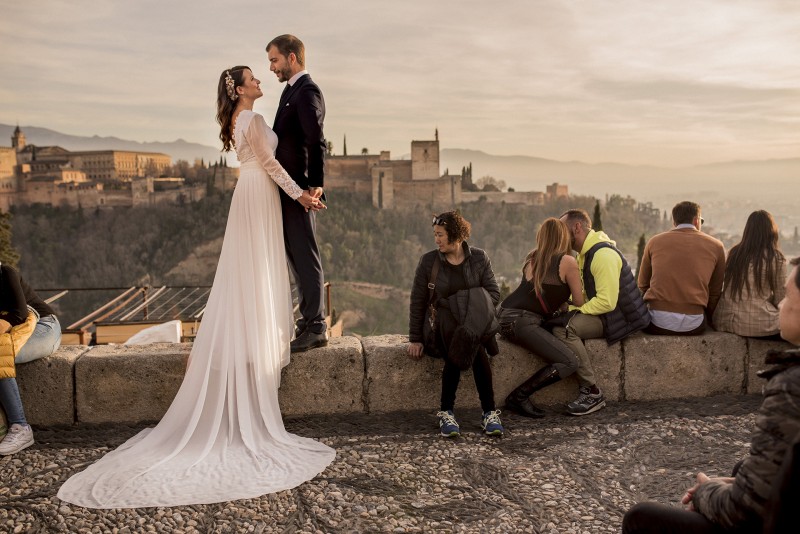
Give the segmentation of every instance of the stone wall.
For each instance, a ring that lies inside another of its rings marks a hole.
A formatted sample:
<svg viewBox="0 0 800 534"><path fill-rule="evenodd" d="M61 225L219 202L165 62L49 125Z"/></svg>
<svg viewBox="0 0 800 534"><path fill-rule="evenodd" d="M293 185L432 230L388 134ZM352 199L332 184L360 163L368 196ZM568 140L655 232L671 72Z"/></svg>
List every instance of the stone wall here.
<svg viewBox="0 0 800 534"><path fill-rule="evenodd" d="M19 386L27 418L32 424L44 426L118 422L131 423L160 420L180 386L192 344L154 344L142 346L65 346L48 358L17 366ZM286 415L349 413L378 413L399 410L438 409L442 361L426 357L414 362L406 357L407 337L398 335L359 338L347 336L331 339L329 346L293 356L290 365L283 369L279 395L282 411ZM760 393L764 381L756 376L769 349L790 349L789 343L746 339L732 334L714 332L695 337L672 337L638 334L609 347L603 339L586 341L600 386L611 401L653 400L716 395ZM499 339L501 353L492 359L495 394L498 406L515 386L544 364L542 360L520 347ZM577 392L576 379L571 377L536 394L536 403L555 406L573 399ZM456 409L478 409L479 403L471 372L464 372L457 395Z"/></svg>

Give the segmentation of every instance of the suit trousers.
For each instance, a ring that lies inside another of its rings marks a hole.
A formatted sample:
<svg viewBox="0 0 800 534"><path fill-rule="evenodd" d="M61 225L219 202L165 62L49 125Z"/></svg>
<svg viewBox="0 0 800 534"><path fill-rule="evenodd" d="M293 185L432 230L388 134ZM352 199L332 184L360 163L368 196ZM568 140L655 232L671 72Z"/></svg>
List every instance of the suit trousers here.
<svg viewBox="0 0 800 534"><path fill-rule="evenodd" d="M553 327L553 335L569 347L578 357L579 365L576 374L580 387L588 387L596 384L593 367L584 343L583 339L604 338L604 333L602 321L599 316L577 313L570 320L566 327Z"/></svg>
<svg viewBox="0 0 800 534"><path fill-rule="evenodd" d="M323 333L326 329L324 314L324 281L320 255L316 238L316 214L312 211L306 212L302 205L281 191L280 194L282 209L284 237L288 262L294 276L298 291L300 318L297 322L297 327L301 330L307 329L314 333Z"/></svg>

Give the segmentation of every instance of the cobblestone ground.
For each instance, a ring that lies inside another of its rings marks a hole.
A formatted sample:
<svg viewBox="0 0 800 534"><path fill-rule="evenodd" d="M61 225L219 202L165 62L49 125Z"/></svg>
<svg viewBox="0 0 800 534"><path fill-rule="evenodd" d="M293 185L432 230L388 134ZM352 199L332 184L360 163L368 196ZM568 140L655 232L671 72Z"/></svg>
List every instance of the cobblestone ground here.
<svg viewBox="0 0 800 534"><path fill-rule="evenodd" d="M685 488L692 485L695 471L726 476L736 461L746 454L759 396L728 396L682 401L612 404L602 411L579 419L554 412L538 422L507 414L502 415L508 432L501 440L481 435L477 413L457 412L464 436L456 440L439 439L433 412L290 419L285 423L292 432L319 439L337 450L337 459L324 473L296 489L249 500L194 506L114 510L88 510L60 502L55 496L60 483L143 428L118 425L36 430L36 445L12 457L0 458L0 532L497 532L586 533L619 532L624 511L641 499L676 504Z"/></svg>

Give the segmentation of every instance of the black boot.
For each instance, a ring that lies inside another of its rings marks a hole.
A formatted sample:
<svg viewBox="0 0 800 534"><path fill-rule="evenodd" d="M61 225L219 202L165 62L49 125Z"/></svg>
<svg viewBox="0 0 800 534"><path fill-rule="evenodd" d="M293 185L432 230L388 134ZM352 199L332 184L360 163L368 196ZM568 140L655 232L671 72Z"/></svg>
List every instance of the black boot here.
<svg viewBox="0 0 800 534"><path fill-rule="evenodd" d="M531 402L530 397L533 393L543 388L561 380L558 370L552 365L547 365L539 370L509 394L505 402L505 408L513 411L521 415L533 418L543 418L546 413Z"/></svg>

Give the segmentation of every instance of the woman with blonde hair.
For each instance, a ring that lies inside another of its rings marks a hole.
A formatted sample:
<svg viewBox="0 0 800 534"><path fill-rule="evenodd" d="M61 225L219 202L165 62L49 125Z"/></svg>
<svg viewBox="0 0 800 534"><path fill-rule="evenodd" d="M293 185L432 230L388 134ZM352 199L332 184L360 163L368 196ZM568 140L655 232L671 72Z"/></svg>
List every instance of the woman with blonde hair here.
<svg viewBox="0 0 800 534"><path fill-rule="evenodd" d="M786 260L779 246L779 230L771 214L761 209L749 214L740 243L731 248L726 261L723 293L713 315L713 325L717 330L734 333L746 337L771 337L779 340L779 318L778 303L783 299L785 292L784 288L786 277Z"/></svg>
<svg viewBox="0 0 800 534"><path fill-rule="evenodd" d="M559 219L549 218L542 223L536 237L537 247L528 254L523 265L521 283L502 303L497 311L503 337L529 350L549 362L521 384L506 399L506 408L528 417L541 418L545 413L531 402L530 397L533 393L574 373L580 365L577 356L563 343L542 326L543 322L561 312L572 294L572 303L578 306L583 304L581 280L577 262L570 254L570 235L567 225Z"/></svg>

